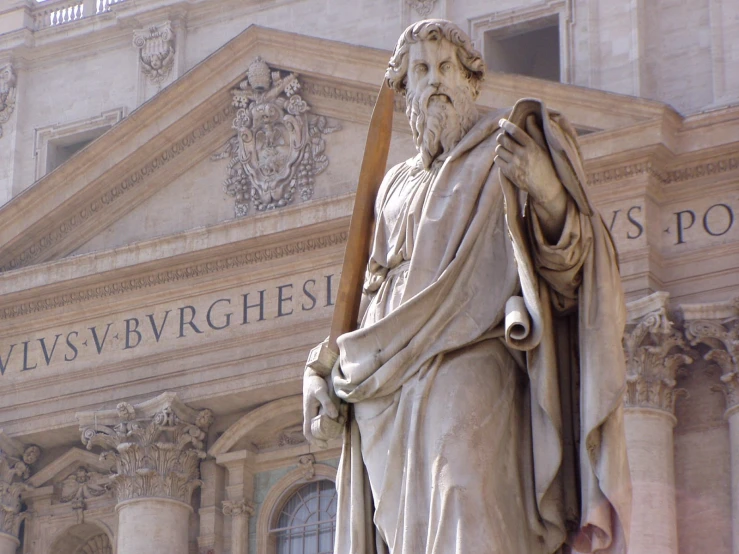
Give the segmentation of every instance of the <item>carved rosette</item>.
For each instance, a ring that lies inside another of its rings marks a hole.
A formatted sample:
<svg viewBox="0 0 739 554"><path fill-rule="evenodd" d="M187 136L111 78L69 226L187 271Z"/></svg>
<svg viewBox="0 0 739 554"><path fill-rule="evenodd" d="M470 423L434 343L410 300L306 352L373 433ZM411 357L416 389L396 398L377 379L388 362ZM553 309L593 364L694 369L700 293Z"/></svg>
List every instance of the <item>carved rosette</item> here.
<svg viewBox="0 0 739 554"><path fill-rule="evenodd" d="M135 498L150 497L170 498L189 504L193 490L202 484L199 478L199 461L206 457L205 446L206 431L212 422L213 416L209 410L195 411L181 403L173 393L165 393L152 401L136 406L123 402L118 404L115 417L111 417L111 412L78 414L81 423L82 441L88 449L98 446L104 448L100 458L113 458L116 465L115 473L109 477L110 486L115 493L119 502Z"/></svg>
<svg viewBox="0 0 739 554"><path fill-rule="evenodd" d="M15 108L16 94L16 85L17 79L13 68L10 63L0 67L0 137L3 137L3 132L2 125L8 122Z"/></svg>
<svg viewBox="0 0 739 554"><path fill-rule="evenodd" d="M680 367L690 363L694 360L684 352L689 350L681 334L673 328L673 324L668 318L666 308L662 307L647 314L634 323L627 326L627 330L624 337L624 346L627 373L626 377L627 387L624 402L626 408L651 408L674 414L676 397L685 391L675 389L677 372Z"/></svg>
<svg viewBox="0 0 739 554"><path fill-rule="evenodd" d="M236 113L232 125L236 132L222 150L212 156L212 160L229 158L227 179L224 183L225 192L235 198L235 213L237 217L247 215L250 203L260 212L289 205L297 192L302 201L308 201L313 195L315 177L327 168L329 161L324 152L326 145L323 136L341 128L337 125L330 125L326 118L309 113L311 108L298 92L301 87L298 76L271 69L259 56L249 66L246 77L232 93Z"/></svg>
<svg viewBox="0 0 739 554"><path fill-rule="evenodd" d="M31 465L37 461L40 455L40 449L36 446L30 446L25 449L20 457L16 457L7 452L0 450L0 532L12 535L17 539L20 525L26 514L22 510L21 493L34 488L26 482L31 475Z"/></svg>
<svg viewBox="0 0 739 554"><path fill-rule="evenodd" d="M722 389L725 394L727 411L739 405L739 386L737 382L739 374L739 316L713 320L693 320L686 323L685 334L692 345L704 344L710 348L702 358L716 364L721 370Z"/></svg>
<svg viewBox="0 0 739 554"><path fill-rule="evenodd" d="M222 503L224 515L231 516L240 516L242 515L253 516L255 512L254 504L246 500L234 501L227 500Z"/></svg>
<svg viewBox="0 0 739 554"><path fill-rule="evenodd" d="M170 22L167 21L159 25L152 26L147 29L134 31L133 45L138 49L142 72L156 85L160 85L170 74L174 64L175 52L175 36Z"/></svg>

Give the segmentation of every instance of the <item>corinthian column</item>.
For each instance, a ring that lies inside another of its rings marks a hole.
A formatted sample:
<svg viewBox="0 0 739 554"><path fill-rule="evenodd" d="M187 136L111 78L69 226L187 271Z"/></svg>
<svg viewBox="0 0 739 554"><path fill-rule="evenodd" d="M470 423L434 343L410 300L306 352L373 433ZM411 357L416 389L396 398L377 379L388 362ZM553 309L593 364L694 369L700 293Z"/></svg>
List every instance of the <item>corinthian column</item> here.
<svg viewBox="0 0 739 554"><path fill-rule="evenodd" d="M31 473L30 466L39 459L40 449L36 446L30 446L24 449L20 444L0 432L0 483L0 554L15 554L20 543L18 536L20 525L26 514L22 510L21 493L33 488L26 482Z"/></svg>
<svg viewBox="0 0 739 554"><path fill-rule="evenodd" d="M188 522L192 509L190 502L193 490L201 484L199 477L199 461L206 456L204 449L205 432L213 420L210 410L196 411L183 404L174 393L168 392L141 404L119 403L116 410L79 413L77 417L82 431L82 441L88 449L98 446L103 448L102 456L113 458L117 467L111 478L111 486L117 498L116 510L118 514L117 554L141 554L150 552L160 554L180 554L188 552Z"/></svg>
<svg viewBox="0 0 739 554"><path fill-rule="evenodd" d="M739 298L731 302L697 305L682 305L685 320L686 336L693 345L703 344L709 347L703 358L714 363L721 369L721 382L726 401L725 417L729 423L730 445L732 516L732 553L739 554L739 381Z"/></svg>
<svg viewBox="0 0 739 554"><path fill-rule="evenodd" d="M244 500L236 501L227 501L223 501L223 511L224 515L230 516L232 524L231 541L231 552L234 554L248 554L248 533L249 517L254 514L254 507L252 503Z"/></svg>
<svg viewBox="0 0 739 554"><path fill-rule="evenodd" d="M630 554L678 554L677 537L673 429L676 423L674 411L676 397L680 391L676 391L676 373L679 367L693 360L682 352L687 349L681 334L674 330L667 314L668 293L657 293L628 304L629 314L624 341L627 369L627 389L625 397L625 423L627 447L633 490Z"/></svg>

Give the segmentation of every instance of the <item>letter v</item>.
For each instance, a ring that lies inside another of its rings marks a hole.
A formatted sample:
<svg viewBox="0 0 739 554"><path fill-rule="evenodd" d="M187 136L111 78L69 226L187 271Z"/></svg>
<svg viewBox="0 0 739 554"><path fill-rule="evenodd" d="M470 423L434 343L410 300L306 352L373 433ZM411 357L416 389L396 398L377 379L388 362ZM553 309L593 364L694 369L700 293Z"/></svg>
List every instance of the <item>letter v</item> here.
<svg viewBox="0 0 739 554"><path fill-rule="evenodd" d="M102 341L99 341L96 330L96 327L90 327L89 329L92 333L96 348L98 354L100 354L104 346L105 341L107 337L109 329L113 323L108 323L105 332L103 336Z"/></svg>

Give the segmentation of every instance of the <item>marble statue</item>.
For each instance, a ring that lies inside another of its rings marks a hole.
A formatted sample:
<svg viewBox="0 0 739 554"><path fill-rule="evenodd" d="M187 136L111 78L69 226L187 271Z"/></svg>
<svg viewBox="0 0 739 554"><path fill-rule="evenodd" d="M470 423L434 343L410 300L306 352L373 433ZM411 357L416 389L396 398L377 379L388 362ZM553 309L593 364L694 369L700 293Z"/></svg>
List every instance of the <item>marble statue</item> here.
<svg viewBox="0 0 739 554"><path fill-rule="evenodd" d="M535 100L522 100L513 108L481 116L475 106L485 65L466 35L450 21L428 20L413 24L401 36L385 75L391 87L406 96L408 116L418 155L388 170L375 206L376 225L364 284L360 328L339 337L340 356L328 380L307 368L304 379L305 433L312 441L310 420L321 412L335 419L348 412L338 479L339 502L335 553L340 554L540 554L561 552L626 552L631 493L623 426L624 363L621 343L625 313L616 252L605 224L588 199L575 132L563 117Z"/></svg>

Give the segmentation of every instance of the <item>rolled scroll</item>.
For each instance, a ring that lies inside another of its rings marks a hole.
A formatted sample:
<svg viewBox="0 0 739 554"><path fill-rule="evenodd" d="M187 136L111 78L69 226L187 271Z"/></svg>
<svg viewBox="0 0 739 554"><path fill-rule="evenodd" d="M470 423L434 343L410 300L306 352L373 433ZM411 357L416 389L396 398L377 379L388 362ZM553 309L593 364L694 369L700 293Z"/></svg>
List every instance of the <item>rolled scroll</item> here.
<svg viewBox="0 0 739 554"><path fill-rule="evenodd" d="M522 296L511 296L507 301L505 307L505 338L506 342L513 345L525 340L529 337L531 326L531 321L524 300Z"/></svg>

